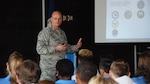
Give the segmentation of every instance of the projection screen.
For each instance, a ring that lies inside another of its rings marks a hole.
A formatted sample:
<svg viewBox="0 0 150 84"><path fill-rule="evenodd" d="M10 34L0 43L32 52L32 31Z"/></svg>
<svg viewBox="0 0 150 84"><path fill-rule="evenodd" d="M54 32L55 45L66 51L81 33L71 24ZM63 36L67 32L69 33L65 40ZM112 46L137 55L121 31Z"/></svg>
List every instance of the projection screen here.
<svg viewBox="0 0 150 84"><path fill-rule="evenodd" d="M150 9L149 11L150 5L150 0L95 0L94 7L94 28L95 26L94 30L95 38L94 36L95 43L129 43L150 42Z"/></svg>

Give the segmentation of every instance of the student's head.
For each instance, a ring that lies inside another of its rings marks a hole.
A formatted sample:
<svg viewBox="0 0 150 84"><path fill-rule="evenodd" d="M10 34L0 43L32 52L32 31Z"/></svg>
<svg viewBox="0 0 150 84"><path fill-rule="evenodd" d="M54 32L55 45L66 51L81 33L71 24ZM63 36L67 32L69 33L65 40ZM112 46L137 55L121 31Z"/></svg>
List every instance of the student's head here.
<svg viewBox="0 0 150 84"><path fill-rule="evenodd" d="M150 64L150 51L146 51L144 52L139 56L138 63L138 67L142 69L146 69L150 71L150 66L149 68Z"/></svg>
<svg viewBox="0 0 150 84"><path fill-rule="evenodd" d="M17 83L20 84L24 84L37 83L39 79L41 72L40 68L37 63L31 60L25 60L16 70L16 75Z"/></svg>
<svg viewBox="0 0 150 84"><path fill-rule="evenodd" d="M76 78L77 84L78 84L82 83L80 84L85 83L87 84L91 77L95 76L97 73L97 68L95 64L89 61L85 61L87 62L84 62L79 65L78 66L76 72Z"/></svg>
<svg viewBox="0 0 150 84"><path fill-rule="evenodd" d="M138 76L144 76L145 79L147 83L150 83L150 79L149 81L150 77L150 51L144 51L144 53L143 51L141 55L139 55L138 62L138 67L135 75Z"/></svg>
<svg viewBox="0 0 150 84"><path fill-rule="evenodd" d="M120 60L115 60L117 61L113 61L110 67L110 72L109 73L113 78L117 78L122 76L125 75L130 76L129 72L130 73L129 69L130 71L129 66L129 65L126 61Z"/></svg>
<svg viewBox="0 0 150 84"><path fill-rule="evenodd" d="M88 84L117 84L117 83L114 79L110 78L105 78L101 76L95 76L91 78Z"/></svg>
<svg viewBox="0 0 150 84"><path fill-rule="evenodd" d="M50 21L52 25L55 29L59 28L59 27L62 23L62 18L63 20L62 15L63 14L59 11L53 11L51 16Z"/></svg>
<svg viewBox="0 0 150 84"><path fill-rule="evenodd" d="M16 83L16 69L23 61L23 57L21 53L16 51L12 52L14 53L11 53L8 59L8 62L6 62L7 69L7 73L8 72L10 76L11 84Z"/></svg>
<svg viewBox="0 0 150 84"><path fill-rule="evenodd" d="M80 64L84 61L91 61L91 60L93 56L93 52L91 50L87 49L81 49L80 51L79 49L78 56L78 64Z"/></svg>
<svg viewBox="0 0 150 84"><path fill-rule="evenodd" d="M110 66L113 61L112 59L106 58L101 58L99 64L99 71L102 76L106 76L109 75Z"/></svg>
<svg viewBox="0 0 150 84"><path fill-rule="evenodd" d="M72 75L73 75L74 69L74 67L72 61L68 59L63 59L59 60L56 64L56 75L58 78L59 79L63 79L64 77L70 80Z"/></svg>

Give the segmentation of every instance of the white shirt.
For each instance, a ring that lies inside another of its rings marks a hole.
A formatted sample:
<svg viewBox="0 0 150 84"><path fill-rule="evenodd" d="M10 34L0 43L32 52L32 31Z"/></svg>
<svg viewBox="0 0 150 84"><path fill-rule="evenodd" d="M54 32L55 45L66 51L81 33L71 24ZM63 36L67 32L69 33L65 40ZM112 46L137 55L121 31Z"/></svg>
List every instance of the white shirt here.
<svg viewBox="0 0 150 84"><path fill-rule="evenodd" d="M117 83L118 81L118 84L135 84L130 77L129 77L125 75L114 79Z"/></svg>

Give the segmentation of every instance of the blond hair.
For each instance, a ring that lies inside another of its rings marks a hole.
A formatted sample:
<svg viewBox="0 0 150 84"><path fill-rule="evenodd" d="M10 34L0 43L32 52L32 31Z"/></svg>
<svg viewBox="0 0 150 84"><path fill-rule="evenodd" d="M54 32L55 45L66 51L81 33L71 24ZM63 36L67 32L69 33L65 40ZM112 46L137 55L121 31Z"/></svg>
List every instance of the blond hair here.
<svg viewBox="0 0 150 84"><path fill-rule="evenodd" d="M82 57L86 57L89 58L93 57L93 52L91 50L85 49L81 49L80 51L79 49L78 55Z"/></svg>
<svg viewBox="0 0 150 84"><path fill-rule="evenodd" d="M88 83L89 84L117 84L117 82L116 82L111 78L104 78L101 76L93 76Z"/></svg>
<svg viewBox="0 0 150 84"><path fill-rule="evenodd" d="M14 53L11 53L8 59L8 63L7 61L8 65L7 67L9 68L7 70L10 76L10 78L11 84L16 84L16 68L23 62L23 58L22 54L16 51L12 52Z"/></svg>

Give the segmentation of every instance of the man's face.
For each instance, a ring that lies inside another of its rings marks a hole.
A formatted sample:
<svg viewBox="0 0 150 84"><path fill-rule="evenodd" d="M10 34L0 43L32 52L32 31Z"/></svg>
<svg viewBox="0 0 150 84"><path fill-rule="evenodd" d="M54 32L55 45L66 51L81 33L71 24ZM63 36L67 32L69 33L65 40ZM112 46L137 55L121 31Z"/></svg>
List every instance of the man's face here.
<svg viewBox="0 0 150 84"><path fill-rule="evenodd" d="M62 15L60 13L56 12L52 14L51 21L52 25L54 28L58 28L62 23Z"/></svg>

